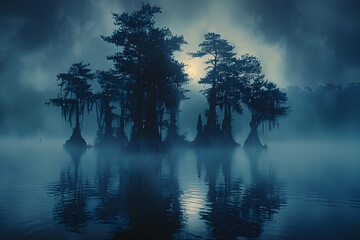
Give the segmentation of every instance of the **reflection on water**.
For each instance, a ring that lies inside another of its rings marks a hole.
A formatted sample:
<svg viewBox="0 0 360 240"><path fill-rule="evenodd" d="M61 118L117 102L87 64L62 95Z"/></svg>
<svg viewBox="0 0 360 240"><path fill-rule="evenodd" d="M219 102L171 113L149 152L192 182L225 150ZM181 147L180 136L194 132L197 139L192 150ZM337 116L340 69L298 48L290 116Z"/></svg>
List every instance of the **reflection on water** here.
<svg viewBox="0 0 360 240"><path fill-rule="evenodd" d="M359 152L348 152L342 163L330 157L335 154L323 153L324 157L316 156L309 146L306 157L295 157L294 152L297 147L287 146L292 151L285 151L275 147L266 151L246 151L242 149L182 149L159 155L133 154L89 149L84 153L68 153L54 145L49 147L48 151L43 151L40 147L24 147L25 156L16 151L3 156L5 160L1 162L2 169L9 169L0 173L0 207L0 223L6 239L255 239L337 239L341 238L356 239L360 224L359 177L356 170L360 165L355 159ZM21 157L28 156L25 162ZM350 186L350 182L357 183Z"/></svg>
<svg viewBox="0 0 360 240"><path fill-rule="evenodd" d="M242 178L232 178L233 148L224 150L197 150L193 152L196 160L196 172L200 181L196 184L202 185L199 189L205 193L204 205L196 206L196 200L188 201L186 206L181 201L182 192L179 181L179 171L178 166L182 153L177 151L162 155L131 155L114 152L95 150L96 160L96 172L92 181L82 174L80 155L71 153L72 163L61 171L57 182L50 184L49 193L56 201L53 209L54 219L65 226L66 230L80 234L90 221L111 226L110 236L115 239L139 239L144 238L161 239L206 237L218 239L233 239L237 237L256 238L260 237L262 230L262 225L267 221L271 221L273 216L285 203L285 193L281 187L281 183L277 182L275 176L271 174L265 177L258 173L259 151L247 152L251 175L251 180L247 184ZM192 233L191 225L187 225L186 211L196 211L198 206L198 221L204 221L206 228L204 232ZM96 205L92 209L89 205L89 201Z"/></svg>
<svg viewBox="0 0 360 240"><path fill-rule="evenodd" d="M53 195L56 201L53 211L54 217L59 223L64 224L67 230L72 232L79 233L81 228L84 227L91 218L91 214L87 210L87 204L89 197L91 194L91 189L90 182L86 179L83 178L81 170L81 164L80 160L81 154L71 153L73 164L64 169L61 170L58 183L51 185L49 189L49 194Z"/></svg>
<svg viewBox="0 0 360 240"><path fill-rule="evenodd" d="M234 239L239 236L250 238L257 238L261 236L263 222L272 220L273 215L286 203L285 198L285 193L273 175L265 177L258 173L258 165L260 151L252 151L246 152L250 163L251 181L247 184L240 179L232 181L231 172L231 151L224 151L212 153L207 151L198 155L199 166L204 166L207 174L206 180L208 184L207 203L208 201L208 210L201 213L202 218L205 219L209 230L216 239ZM222 169L223 179L219 179L217 176L218 169Z"/></svg>
<svg viewBox="0 0 360 240"><path fill-rule="evenodd" d="M80 160L78 155L71 154L73 162L73 172L69 167L60 173L59 181L51 184L49 193L57 200L54 209L54 219L65 225L67 230L79 233L81 228L86 227L89 220L112 226L111 237L115 239L140 239L145 237L152 239L171 239L173 234L178 232L183 221L180 206L180 190L176 171L177 155L166 156L148 155L125 155L118 152L112 152L96 150L96 173L92 183L81 174ZM171 157L168 161L168 174L162 176L162 159ZM96 205L90 213L88 206L90 199L96 200ZM112 162L117 160L117 165L113 167Z"/></svg>

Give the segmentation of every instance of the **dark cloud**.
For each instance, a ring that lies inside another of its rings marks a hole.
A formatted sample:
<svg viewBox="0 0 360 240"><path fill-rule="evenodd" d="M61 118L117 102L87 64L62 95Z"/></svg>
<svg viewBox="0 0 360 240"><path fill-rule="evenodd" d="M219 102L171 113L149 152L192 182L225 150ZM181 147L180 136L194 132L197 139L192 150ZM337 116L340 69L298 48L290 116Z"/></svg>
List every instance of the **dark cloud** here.
<svg viewBox="0 0 360 240"><path fill-rule="evenodd" d="M266 34L267 40L274 41L279 41L284 35L288 35L288 33L293 31L296 26L296 22L299 16L299 10L297 6L298 1L286 0L275 0L270 3L267 1L251 1L248 0L244 1L239 1L241 7L245 8L250 16L254 14L257 18L258 27L262 32Z"/></svg>
<svg viewBox="0 0 360 240"><path fill-rule="evenodd" d="M74 23L79 24L83 23L90 16L94 16L93 7L90 1L81 0L77 1L66 0L58 1L39 0L27 1L6 0L2 2L0 10L0 17L1 21L0 26L5 27L10 23L17 21L19 26L16 32L13 36L12 40L16 42L16 46L24 50L34 50L35 48L42 47L63 36L71 29L70 25ZM11 31L11 29L4 29L6 30Z"/></svg>
<svg viewBox="0 0 360 240"><path fill-rule="evenodd" d="M182 23L188 21L193 21L204 16L204 15L208 14L208 10L211 6L214 0L195 0L197 1L191 0L171 1L165 0L151 0L147 1L119 1L123 10L129 11L133 11L140 8L142 3L148 3L152 5L156 5L162 8L164 16L165 14L168 20L173 18L181 21Z"/></svg>
<svg viewBox="0 0 360 240"><path fill-rule="evenodd" d="M12 132L18 134L24 134L35 131L43 127L47 119L44 114L44 104L50 95L56 94L53 88L47 89L38 86L51 80L56 88L56 72L64 69L63 65L70 65L72 61L68 57L67 49L74 44L74 27L84 25L88 18L93 15L93 8L88 1L72 1L68 0L58 1L37 0L33 1L6 1L1 1L0 14L0 81L1 85L0 92L0 133Z"/></svg>
<svg viewBox="0 0 360 240"><path fill-rule="evenodd" d="M289 83L299 83L305 85L312 85L327 82L341 83L347 81L358 81L360 78L359 74L349 76L348 72L359 72L360 60L360 48L358 42L360 42L360 16L357 12L360 7L360 1L324 0L309 1L285 0L275 0L270 2L265 0L246 0L237 2L241 8L245 8L248 15L256 19L256 30L262 33L267 41L272 42L280 42L285 48L285 56L286 73Z"/></svg>

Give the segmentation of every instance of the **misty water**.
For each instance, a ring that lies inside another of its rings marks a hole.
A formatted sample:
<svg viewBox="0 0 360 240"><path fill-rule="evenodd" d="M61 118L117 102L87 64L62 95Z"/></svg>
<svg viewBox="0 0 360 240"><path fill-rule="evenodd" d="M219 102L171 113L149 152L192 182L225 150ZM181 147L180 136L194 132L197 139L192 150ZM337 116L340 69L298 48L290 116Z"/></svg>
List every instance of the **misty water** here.
<svg viewBox="0 0 360 240"><path fill-rule="evenodd" d="M161 154L126 154L118 152L102 151L90 147L84 154L70 154L63 149L60 141L16 140L2 141L0 155L0 225L1 239L248 239L252 238L267 239L358 239L360 232L360 150L358 141L299 141L271 143L266 151L246 151L241 147L233 149L200 149L184 148Z"/></svg>

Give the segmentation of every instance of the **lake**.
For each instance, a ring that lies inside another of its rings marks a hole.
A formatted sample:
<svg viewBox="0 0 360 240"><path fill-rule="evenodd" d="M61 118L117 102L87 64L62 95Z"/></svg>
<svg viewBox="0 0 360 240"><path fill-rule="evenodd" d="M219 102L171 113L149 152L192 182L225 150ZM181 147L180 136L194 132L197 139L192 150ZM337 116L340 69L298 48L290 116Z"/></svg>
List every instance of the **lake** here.
<svg viewBox="0 0 360 240"><path fill-rule="evenodd" d="M89 148L84 154L71 154L65 151L59 141L47 141L14 139L10 140L2 139L0 149L0 225L1 239L360 239L360 141L298 141L271 143L266 151L246 151L241 147L233 149L194 149L190 148L176 149L164 154L128 154Z"/></svg>

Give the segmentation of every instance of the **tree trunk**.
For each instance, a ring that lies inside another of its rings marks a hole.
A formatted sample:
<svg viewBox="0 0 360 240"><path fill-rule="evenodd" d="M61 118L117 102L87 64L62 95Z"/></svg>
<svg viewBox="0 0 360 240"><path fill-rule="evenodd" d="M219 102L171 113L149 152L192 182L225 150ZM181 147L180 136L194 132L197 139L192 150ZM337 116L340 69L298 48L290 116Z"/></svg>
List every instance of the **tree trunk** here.
<svg viewBox="0 0 360 240"><path fill-rule="evenodd" d="M174 140L178 137L179 137L177 122L176 118L177 108L171 108L170 111L170 125L168 131L168 137L169 137Z"/></svg>
<svg viewBox="0 0 360 240"><path fill-rule="evenodd" d="M134 117L133 134L135 134L135 137L142 132L143 128L143 93L140 84L136 84L135 90L134 92L135 104Z"/></svg>
<svg viewBox="0 0 360 240"><path fill-rule="evenodd" d="M129 149L133 151L137 151L143 144L143 102L144 104L143 97L143 91L142 91L140 83L136 83L135 89L134 92L134 96L135 102L133 107L135 108L134 111L134 115L133 113L134 119L130 140Z"/></svg>
<svg viewBox="0 0 360 240"><path fill-rule="evenodd" d="M181 135L180 137L179 130L177 123L177 119L178 107L173 107L171 108L170 109L170 124L168 129L167 136L164 142L167 147L171 147L177 144L177 145L181 145L185 143L185 141Z"/></svg>
<svg viewBox="0 0 360 240"><path fill-rule="evenodd" d="M214 87L212 87L211 91L210 89L209 104L209 112L207 117L206 132L207 134L211 135L215 135L217 126L216 125L216 95Z"/></svg>
<svg viewBox="0 0 360 240"><path fill-rule="evenodd" d="M231 135L231 111L230 106L228 102L228 96L226 92L225 96L224 111L224 117L222 125L222 132L223 132L225 136Z"/></svg>
<svg viewBox="0 0 360 240"><path fill-rule="evenodd" d="M121 108L120 123L120 130L119 130L121 134L125 135L125 121L124 117L125 118L124 114L125 114L123 105Z"/></svg>
<svg viewBox="0 0 360 240"><path fill-rule="evenodd" d="M76 103L76 107L75 105L76 111L76 125L73 131L72 135L69 140L67 140L64 146L65 148L70 149L80 148L83 149L87 147L87 145L84 139L82 138L80 128L80 113L79 98L77 98Z"/></svg>
<svg viewBox="0 0 360 240"><path fill-rule="evenodd" d="M148 92L147 97L148 95L147 101L146 116L144 126L144 131L145 141L147 146L146 147L150 150L156 150L154 151L160 150L161 140L161 138L159 132L159 128L157 116L157 106L156 91L155 86L151 86L151 87Z"/></svg>
<svg viewBox="0 0 360 240"><path fill-rule="evenodd" d="M79 98L77 98L76 101L76 124L75 129L78 129L80 132L80 122L79 117L80 117L79 102Z"/></svg>
<svg viewBox="0 0 360 240"><path fill-rule="evenodd" d="M157 115L157 107L156 90L155 85L150 85L146 89L146 94L145 113L145 118L143 121L143 93L138 89L140 92L137 93L137 96L141 96L141 98L136 98L135 114L134 119L134 123L133 130L131 138L130 147L129 145L131 151L156 151L160 150L161 146L161 138L159 133L159 129Z"/></svg>
<svg viewBox="0 0 360 240"><path fill-rule="evenodd" d="M105 128L104 139L108 139L112 137L112 113L110 105L110 101L107 99L104 101L105 105L105 117L104 115Z"/></svg>
<svg viewBox="0 0 360 240"><path fill-rule="evenodd" d="M254 114L249 124L251 129L250 132L250 133L244 144L244 147L249 148L265 148L265 145L262 144L258 136L258 130L259 122L255 119Z"/></svg>
<svg viewBox="0 0 360 240"><path fill-rule="evenodd" d="M122 103L121 106L120 124L117 134L117 138L120 142L121 147L125 147L127 146L129 142L128 139L125 134L125 116L124 103Z"/></svg>

